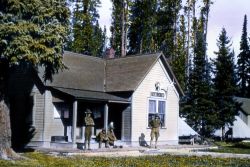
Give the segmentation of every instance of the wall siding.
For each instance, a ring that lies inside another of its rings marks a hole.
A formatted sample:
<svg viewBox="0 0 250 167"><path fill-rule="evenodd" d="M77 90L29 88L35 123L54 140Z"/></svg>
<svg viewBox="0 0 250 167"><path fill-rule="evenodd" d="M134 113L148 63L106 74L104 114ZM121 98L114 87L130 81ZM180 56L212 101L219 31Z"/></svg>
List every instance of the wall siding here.
<svg viewBox="0 0 250 167"><path fill-rule="evenodd" d="M122 141L130 141L131 137L131 107L129 106L123 111L122 116Z"/></svg>
<svg viewBox="0 0 250 167"><path fill-rule="evenodd" d="M34 86L35 96L35 100L33 114L34 114L33 118L34 124L36 131L36 132L33 138L32 137L32 141L43 141L43 133L44 127L43 129L44 117L44 94L41 94L37 88L35 87Z"/></svg>
<svg viewBox="0 0 250 167"><path fill-rule="evenodd" d="M40 84L40 80L34 76L33 72L33 68L29 68L29 66L21 65L12 69L10 77L8 86L10 91L9 94L10 97L15 99L19 97L21 94L23 99L19 101L12 104L10 105L15 105L19 103L21 103L21 104L24 109L20 110L26 110L31 107L32 117L32 125L35 129L34 136L33 135L29 142L42 142L43 140L43 125L44 121L43 117L44 109L44 94L41 93L43 88L41 84ZM24 100L28 97L33 97L33 102L32 104L28 103ZM19 111L15 111L21 108L16 108L15 107L19 107L18 106L14 106L15 109L13 112L17 112ZM22 122L18 122L23 124L27 123L25 118ZM29 106L29 105L33 105L34 106ZM41 87L37 86L37 85L41 85L39 86ZM22 132L22 129L18 129L21 130ZM24 112L26 111L21 111Z"/></svg>
<svg viewBox="0 0 250 167"><path fill-rule="evenodd" d="M51 92L46 90L45 93L45 102L44 109L45 107L44 119L45 117L44 124L44 141L46 142L50 142L51 140L51 136L64 136L64 127L61 119L54 119L54 115L53 110L54 110L54 106L52 102L52 96Z"/></svg>
<svg viewBox="0 0 250 167"><path fill-rule="evenodd" d="M148 114L148 99L150 96L150 92L155 91L155 83L160 81L161 88L168 89L166 101L166 118L165 122L166 128L162 128L160 131L159 143L160 142L175 144L179 143L178 142L178 127L179 105L179 101L178 94L175 88L171 86L169 86L171 82L167 73L165 69L160 60L152 67L152 68L136 90L133 95L132 116L132 142L137 142L139 137L143 132L145 135L145 140L150 141L150 130L147 126ZM164 91L161 92L164 93Z"/></svg>

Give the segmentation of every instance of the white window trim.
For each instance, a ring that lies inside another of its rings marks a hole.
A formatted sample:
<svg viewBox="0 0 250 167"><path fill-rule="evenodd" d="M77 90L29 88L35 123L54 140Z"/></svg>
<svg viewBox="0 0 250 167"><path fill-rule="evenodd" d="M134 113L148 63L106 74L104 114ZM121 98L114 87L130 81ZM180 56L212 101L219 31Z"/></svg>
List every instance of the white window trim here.
<svg viewBox="0 0 250 167"><path fill-rule="evenodd" d="M156 97L148 97L147 100L147 114L146 118L147 116L146 120L147 124L147 128L151 128L149 126L148 118L149 120L149 101L151 100L155 100L156 102L156 113L158 113L158 102L160 101L164 101L165 103L165 111L164 115L165 113L164 122L164 126L160 127L163 129L166 129L166 124L167 110L167 102L166 98Z"/></svg>

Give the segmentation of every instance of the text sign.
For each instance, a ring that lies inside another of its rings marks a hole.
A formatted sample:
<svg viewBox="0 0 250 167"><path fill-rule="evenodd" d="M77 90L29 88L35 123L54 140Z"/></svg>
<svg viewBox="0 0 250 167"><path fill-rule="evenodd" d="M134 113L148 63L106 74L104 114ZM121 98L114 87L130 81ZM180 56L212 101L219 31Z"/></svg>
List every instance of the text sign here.
<svg viewBox="0 0 250 167"><path fill-rule="evenodd" d="M164 97L164 93L155 92L151 92L150 95L156 97Z"/></svg>

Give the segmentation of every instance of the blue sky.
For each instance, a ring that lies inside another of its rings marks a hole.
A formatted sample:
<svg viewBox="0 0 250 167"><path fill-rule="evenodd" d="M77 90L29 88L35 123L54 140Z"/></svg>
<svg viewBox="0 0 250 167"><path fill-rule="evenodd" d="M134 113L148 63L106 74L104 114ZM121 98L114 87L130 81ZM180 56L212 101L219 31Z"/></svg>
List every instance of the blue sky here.
<svg viewBox="0 0 250 167"><path fill-rule="evenodd" d="M208 43L208 54L210 57L214 57L214 53L213 52L218 50L217 46L216 45L216 41L223 27L227 30L227 34L231 39L232 43L232 47L235 51L236 55L239 53L240 41L242 30L244 15L246 14L250 19L250 0L212 0L214 1L214 3L211 7L209 18L208 33L207 41ZM110 25L111 19L111 9L112 5L110 0L101 0L102 2L102 7L99 12L100 16L100 24L104 26L105 24L107 28L107 30ZM248 36L250 36L249 34L250 30L250 22L248 22ZM110 35L109 31L107 35Z"/></svg>

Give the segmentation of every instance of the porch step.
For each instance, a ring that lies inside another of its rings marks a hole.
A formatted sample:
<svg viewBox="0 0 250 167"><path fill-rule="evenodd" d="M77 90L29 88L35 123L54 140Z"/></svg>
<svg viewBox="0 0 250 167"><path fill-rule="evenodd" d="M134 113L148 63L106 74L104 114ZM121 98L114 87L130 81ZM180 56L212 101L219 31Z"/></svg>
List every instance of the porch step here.
<svg viewBox="0 0 250 167"><path fill-rule="evenodd" d="M91 149L98 149L99 147L99 143L94 140L91 140L90 145ZM120 146L123 147L128 147L130 146L126 144L126 143L119 140L117 141L115 141L115 146L120 147ZM77 143L77 148L80 149L84 149L84 142L80 141L75 142ZM102 148L105 148L105 144L103 142L102 144ZM111 147L113 147L112 145Z"/></svg>
<svg viewBox="0 0 250 167"><path fill-rule="evenodd" d="M51 142L50 145L51 148L72 148L73 146L74 145L70 142ZM90 145L91 149L98 149L99 147L99 143L94 140L91 140ZM84 141L80 140L77 140L76 143L76 147L79 149L84 149ZM115 145L119 147L120 147L120 146L124 148L124 147L128 147L130 146L125 143L119 140L117 141L115 141ZM105 148L105 144L103 142L102 147L103 148Z"/></svg>
<svg viewBox="0 0 250 167"><path fill-rule="evenodd" d="M72 148L73 146L73 144L69 142L51 142L50 145L51 148Z"/></svg>

